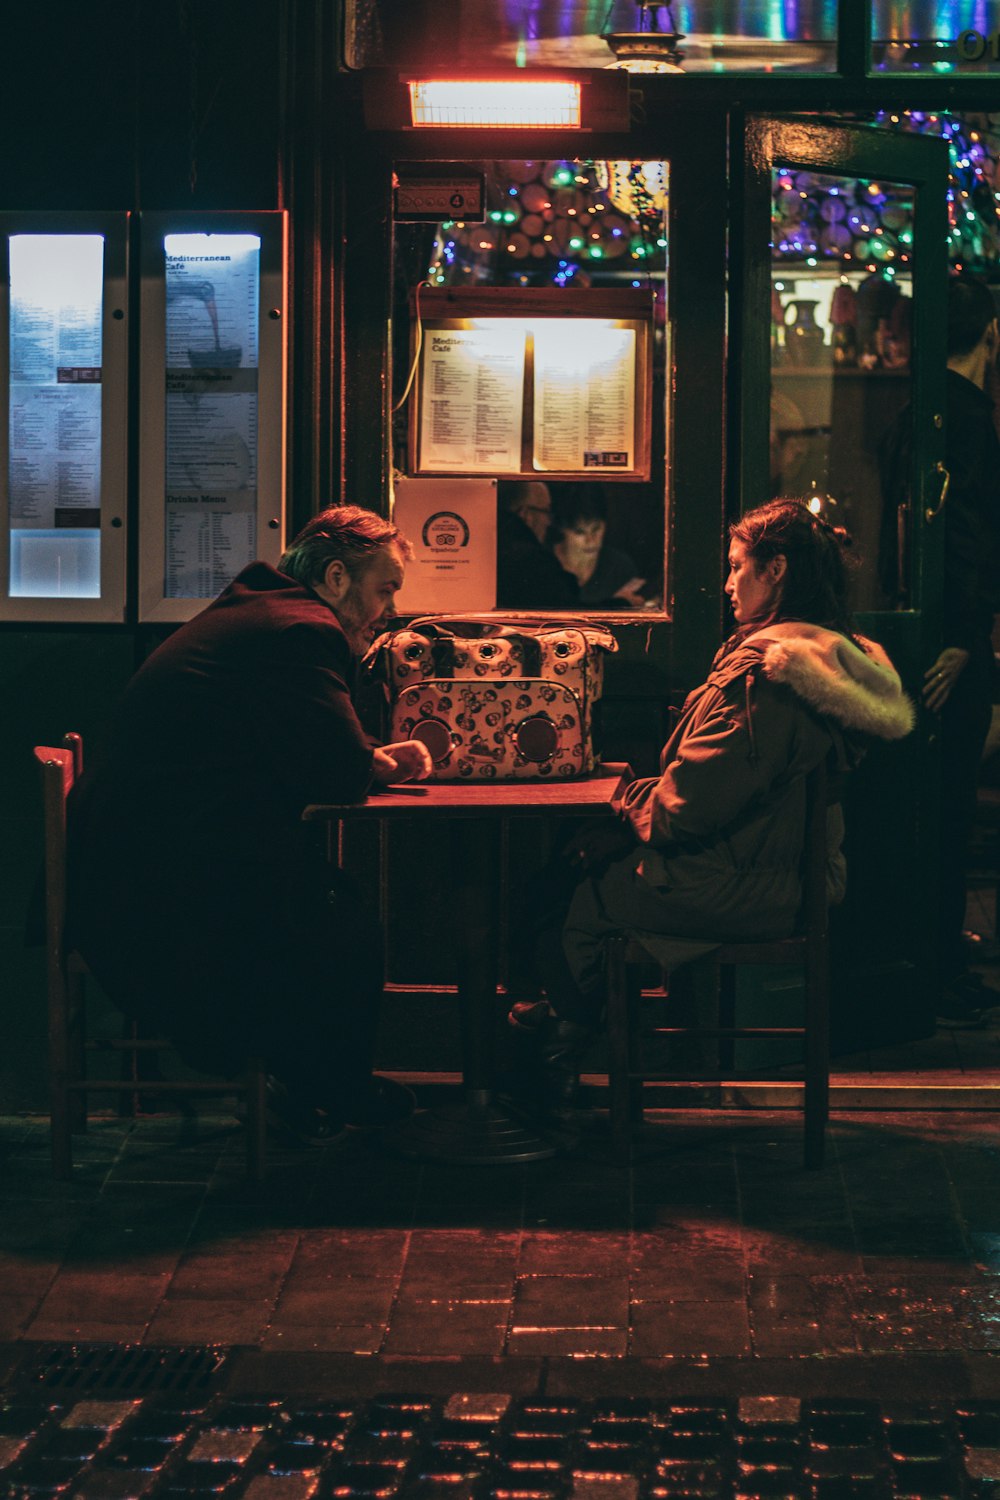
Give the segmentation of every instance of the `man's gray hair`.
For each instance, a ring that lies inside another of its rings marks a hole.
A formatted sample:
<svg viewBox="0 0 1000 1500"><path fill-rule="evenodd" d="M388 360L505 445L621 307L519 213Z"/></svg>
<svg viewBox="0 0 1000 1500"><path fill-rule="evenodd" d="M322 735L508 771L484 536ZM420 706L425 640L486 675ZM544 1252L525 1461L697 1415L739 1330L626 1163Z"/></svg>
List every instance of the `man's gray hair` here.
<svg viewBox="0 0 1000 1500"><path fill-rule="evenodd" d="M312 518L287 547L278 564L279 570L307 585L322 582L328 566L334 559L342 562L348 574L354 577L364 572L377 552L393 543L398 545L405 559L412 555L412 548L397 526L368 509L356 505L344 504L325 509Z"/></svg>

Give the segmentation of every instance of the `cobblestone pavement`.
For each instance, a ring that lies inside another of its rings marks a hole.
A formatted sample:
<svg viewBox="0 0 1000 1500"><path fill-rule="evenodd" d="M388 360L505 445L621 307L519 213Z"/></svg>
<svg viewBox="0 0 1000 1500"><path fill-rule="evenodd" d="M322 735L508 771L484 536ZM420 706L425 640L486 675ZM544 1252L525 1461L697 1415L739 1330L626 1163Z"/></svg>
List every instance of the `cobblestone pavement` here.
<svg viewBox="0 0 1000 1500"><path fill-rule="evenodd" d="M783 1500L977 1500L1000 1496L1000 1163L996 1113L842 1113L831 1122L827 1168L803 1172L800 1122L795 1112L677 1112L653 1121L627 1171L609 1158L606 1121L596 1117L568 1156L511 1167L459 1168L402 1161L360 1137L330 1150L274 1153L262 1188L245 1182L241 1133L231 1118L99 1120L80 1141L72 1182L52 1182L45 1121L0 1120L0 1500L62 1495L78 1500L219 1494L256 1500L446 1497L456 1500Z"/></svg>
<svg viewBox="0 0 1000 1500"><path fill-rule="evenodd" d="M842 1500L926 1500L1000 1495L1000 1403L971 1401L908 1407L856 1399L805 1401L789 1396L654 1401L627 1397L581 1401L456 1391L449 1395L385 1394L371 1400L306 1402L165 1396L53 1401L36 1392L8 1397L0 1414L0 1482L9 1498L66 1495L96 1500L221 1495L257 1500L308 1500L321 1497L424 1497L429 1500L639 1500L645 1497Z"/></svg>

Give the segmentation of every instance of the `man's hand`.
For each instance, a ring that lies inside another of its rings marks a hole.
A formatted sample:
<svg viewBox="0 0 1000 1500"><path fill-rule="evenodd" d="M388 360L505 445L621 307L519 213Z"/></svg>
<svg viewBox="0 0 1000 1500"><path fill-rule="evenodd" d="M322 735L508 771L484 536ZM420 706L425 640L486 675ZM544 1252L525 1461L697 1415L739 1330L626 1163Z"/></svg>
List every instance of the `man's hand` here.
<svg viewBox="0 0 1000 1500"><path fill-rule="evenodd" d="M374 779L378 784L382 785L427 779L433 768L433 762L426 745L416 739L375 748L373 761Z"/></svg>
<svg viewBox="0 0 1000 1500"><path fill-rule="evenodd" d="M963 648L945 647L932 666L925 674L923 697L925 705L933 712L940 712L950 695L955 683L969 661L969 652Z"/></svg>

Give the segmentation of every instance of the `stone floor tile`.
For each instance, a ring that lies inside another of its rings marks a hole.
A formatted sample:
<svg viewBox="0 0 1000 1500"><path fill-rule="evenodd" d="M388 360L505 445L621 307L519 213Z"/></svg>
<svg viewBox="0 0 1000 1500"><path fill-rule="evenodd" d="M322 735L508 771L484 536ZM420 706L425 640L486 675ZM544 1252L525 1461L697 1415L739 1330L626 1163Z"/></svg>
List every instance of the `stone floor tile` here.
<svg viewBox="0 0 1000 1500"><path fill-rule="evenodd" d="M441 1230L415 1229L410 1236L403 1271L404 1279L425 1282L438 1281L446 1285L458 1279L475 1282L487 1281L498 1272L513 1271L520 1243L520 1235L514 1232L499 1234L483 1230L446 1228Z"/></svg>
<svg viewBox="0 0 1000 1500"><path fill-rule="evenodd" d="M628 1352L628 1331L623 1327L512 1327L505 1350L509 1356L529 1356L622 1357Z"/></svg>
<svg viewBox="0 0 1000 1500"><path fill-rule="evenodd" d="M517 1260L518 1275L542 1273L558 1274L563 1273L602 1275L621 1273L628 1264L630 1248L630 1236L625 1231L603 1231L574 1234L570 1240L557 1233L535 1229L523 1233Z"/></svg>
<svg viewBox="0 0 1000 1500"><path fill-rule="evenodd" d="M409 1237L407 1231L391 1229L349 1231L321 1227L303 1229L299 1237L290 1273L300 1275L314 1267L321 1275L344 1276L369 1275L376 1266L380 1276L398 1275L402 1269Z"/></svg>
<svg viewBox="0 0 1000 1500"><path fill-rule="evenodd" d="M746 1274L744 1254L738 1230L726 1235L702 1235L687 1236L673 1232L639 1232L634 1236L630 1252L630 1275L631 1295L634 1300L681 1300L694 1285L706 1300L730 1300L744 1295Z"/></svg>
<svg viewBox="0 0 1000 1500"><path fill-rule="evenodd" d="M386 1325L334 1325L285 1323L275 1320L263 1333L260 1344L264 1351L372 1355L379 1352L385 1340Z"/></svg>
<svg viewBox="0 0 1000 1500"><path fill-rule="evenodd" d="M641 1357L713 1356L743 1357L751 1353L750 1334L746 1306L742 1301L712 1303L682 1302L638 1304L631 1309L630 1354Z"/></svg>
<svg viewBox="0 0 1000 1500"><path fill-rule="evenodd" d="M273 1321L282 1325L303 1324L327 1325L332 1323L358 1325L387 1323L398 1283L392 1278L380 1277L374 1278L353 1277L349 1278L330 1278L326 1289L317 1289L312 1283L306 1290L298 1290L294 1282L287 1283L274 1308Z"/></svg>
<svg viewBox="0 0 1000 1500"><path fill-rule="evenodd" d="M744 1247L747 1269L750 1274L784 1271L790 1273L841 1275L859 1275L862 1270L861 1255L850 1234L829 1241L800 1238L791 1234L768 1233L744 1229Z"/></svg>
<svg viewBox="0 0 1000 1500"><path fill-rule="evenodd" d="M149 1324L145 1321L126 1322L107 1319L91 1318L79 1313L77 1317L63 1320L36 1318L29 1322L23 1332L23 1338L38 1343L65 1343L88 1342L104 1344L136 1344L144 1341Z"/></svg>
<svg viewBox="0 0 1000 1500"><path fill-rule="evenodd" d="M29 1291L24 1293L0 1294L0 1341L14 1341L21 1337L37 1313L40 1297Z"/></svg>
<svg viewBox="0 0 1000 1500"><path fill-rule="evenodd" d="M66 1323L82 1315L92 1322L147 1322L165 1295L169 1282L168 1275L149 1277L121 1271L112 1276L91 1271L68 1270L58 1273L40 1304L37 1316L40 1321Z"/></svg>
<svg viewBox="0 0 1000 1500"><path fill-rule="evenodd" d="M518 1276L515 1287L513 1313L513 1326L554 1327L627 1326L629 1302L628 1277L622 1274L615 1276L570 1276L530 1275Z"/></svg>
<svg viewBox="0 0 1000 1500"><path fill-rule="evenodd" d="M484 1304L442 1301L424 1307L412 1303L409 1309L392 1318L382 1351L387 1354L475 1356L498 1356L502 1351L507 1328L506 1310L493 1303Z"/></svg>
<svg viewBox="0 0 1000 1500"><path fill-rule="evenodd" d="M166 1296L151 1320L144 1343L251 1344L256 1342L273 1314L273 1304L247 1303L241 1298L219 1299L184 1298L174 1299Z"/></svg>
<svg viewBox="0 0 1000 1500"><path fill-rule="evenodd" d="M755 1354L762 1357L851 1353L858 1347L846 1286L836 1279L787 1275L756 1275L749 1280L749 1309Z"/></svg>
<svg viewBox="0 0 1000 1500"><path fill-rule="evenodd" d="M0 1286L3 1296L12 1293L40 1296L47 1290L63 1263L61 1258L40 1258L0 1253Z"/></svg>

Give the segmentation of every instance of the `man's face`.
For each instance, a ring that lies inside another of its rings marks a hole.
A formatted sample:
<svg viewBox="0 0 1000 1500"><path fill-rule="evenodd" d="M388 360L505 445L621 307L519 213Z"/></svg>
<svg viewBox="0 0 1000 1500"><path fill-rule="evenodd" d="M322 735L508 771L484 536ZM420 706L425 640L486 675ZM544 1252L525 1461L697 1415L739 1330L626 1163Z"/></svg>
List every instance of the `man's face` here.
<svg viewBox="0 0 1000 1500"><path fill-rule="evenodd" d="M375 552L365 568L351 576L339 561L329 564L323 585L316 590L332 607L343 629L354 654L363 655L376 637L386 626L393 615L395 596L403 581L405 564L402 552L397 543L393 542Z"/></svg>
<svg viewBox="0 0 1000 1500"><path fill-rule="evenodd" d="M527 487L528 491L527 498L518 506L517 513L531 529L539 540L545 542L552 519L552 502L547 486L539 482L530 482Z"/></svg>

